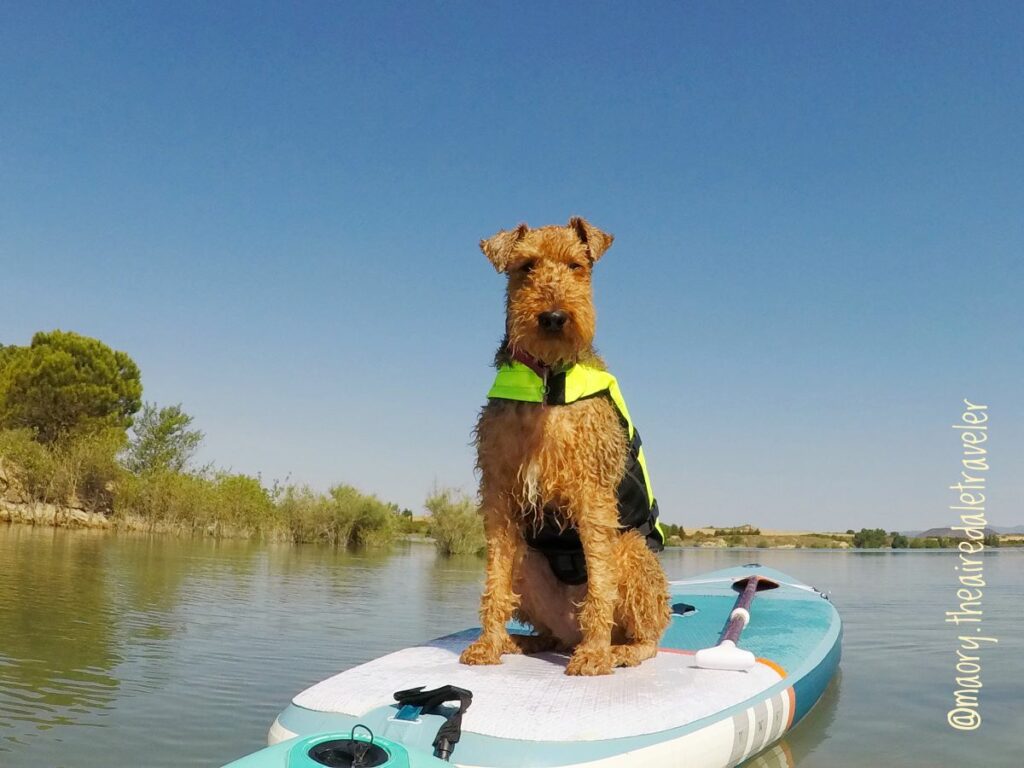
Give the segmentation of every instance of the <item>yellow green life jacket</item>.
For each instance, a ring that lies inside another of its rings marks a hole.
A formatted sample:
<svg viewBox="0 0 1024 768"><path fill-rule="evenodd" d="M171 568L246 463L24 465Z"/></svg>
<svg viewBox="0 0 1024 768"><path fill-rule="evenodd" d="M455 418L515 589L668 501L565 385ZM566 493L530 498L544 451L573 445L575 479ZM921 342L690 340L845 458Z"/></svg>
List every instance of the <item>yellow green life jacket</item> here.
<svg viewBox="0 0 1024 768"><path fill-rule="evenodd" d="M488 399L510 400L558 406L597 396L607 396L613 403L627 432L626 470L617 490L619 521L624 530L639 530L653 551L664 549L665 536L658 520L658 505L653 493L639 432L635 428L615 377L607 371L583 364L576 364L566 370L547 372L544 378L523 362L514 361L500 366L493 384L488 393ZM580 576L585 581L585 571L581 572L581 558L571 556L582 551L577 533L572 528L562 531L557 525L547 525L527 539L530 545L547 553L557 576L568 583L581 583ZM564 555L561 570L551 554ZM570 561L574 561L574 567L570 568Z"/></svg>

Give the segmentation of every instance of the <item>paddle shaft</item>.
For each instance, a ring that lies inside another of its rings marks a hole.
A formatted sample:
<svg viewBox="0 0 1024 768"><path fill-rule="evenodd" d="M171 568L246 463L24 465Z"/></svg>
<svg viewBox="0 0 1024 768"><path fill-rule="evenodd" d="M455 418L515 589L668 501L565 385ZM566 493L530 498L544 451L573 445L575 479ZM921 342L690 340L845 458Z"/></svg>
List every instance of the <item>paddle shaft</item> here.
<svg viewBox="0 0 1024 768"><path fill-rule="evenodd" d="M723 642L727 640L737 643L745 625L749 620L749 609L757 589L760 577L755 575L748 578L744 589L737 599L728 621L719 642Z"/></svg>

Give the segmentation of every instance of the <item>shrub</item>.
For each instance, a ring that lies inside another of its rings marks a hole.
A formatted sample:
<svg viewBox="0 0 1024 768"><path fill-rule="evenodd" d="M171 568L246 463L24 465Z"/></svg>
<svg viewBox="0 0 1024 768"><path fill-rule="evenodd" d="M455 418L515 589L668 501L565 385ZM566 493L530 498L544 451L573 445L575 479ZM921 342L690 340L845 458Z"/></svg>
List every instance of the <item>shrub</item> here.
<svg viewBox="0 0 1024 768"><path fill-rule="evenodd" d="M715 528L714 535L720 537L734 535L755 535L757 536L762 535L760 529L747 524L730 528L716 529Z"/></svg>
<svg viewBox="0 0 1024 768"><path fill-rule="evenodd" d="M0 457L4 462L7 472L17 480L30 500L55 504L78 506L97 511L109 512L112 507L115 488L123 473L115 458L124 441L124 433L116 428L102 430L96 433L71 436L50 445L43 445L36 441L34 432L30 429L0 430Z"/></svg>
<svg viewBox="0 0 1024 768"><path fill-rule="evenodd" d="M887 542L887 535L885 531L880 529L862 529L853 536L853 546L860 548L882 548Z"/></svg>
<svg viewBox="0 0 1024 768"><path fill-rule="evenodd" d="M316 541L332 544L347 544L351 529L351 520L341 518L334 507L324 495L315 493L307 487L287 486L277 504L277 511L291 541L298 543Z"/></svg>
<svg viewBox="0 0 1024 768"><path fill-rule="evenodd" d="M429 520L422 518L416 518L410 515L408 516L401 514L399 522L399 531L404 534L429 535Z"/></svg>
<svg viewBox="0 0 1024 768"><path fill-rule="evenodd" d="M0 430L0 459L9 478L17 482L32 501L49 501L53 474L53 457L46 447L35 441L33 431L29 429Z"/></svg>
<svg viewBox="0 0 1024 768"><path fill-rule="evenodd" d="M390 545L399 529L399 514L393 506L385 503L373 495L367 495L348 485L339 485L331 488L329 492L331 497L353 520L348 545L376 548Z"/></svg>
<svg viewBox="0 0 1024 768"><path fill-rule="evenodd" d="M193 531L205 528L212 520L212 515L216 505L214 484L207 478L198 475L172 472L155 472L140 476L128 475L119 487L114 502L114 516L124 519L134 516L144 519L151 528L161 525Z"/></svg>
<svg viewBox="0 0 1024 768"><path fill-rule="evenodd" d="M482 520L478 512L475 501L460 492L450 489L435 489L425 501L425 506L430 514L430 532L435 541L438 551L445 555L481 553L487 547Z"/></svg>
<svg viewBox="0 0 1024 768"><path fill-rule="evenodd" d="M266 533L274 527L276 510L268 492L262 485L259 479L246 475L223 472L215 475L212 480L212 507L209 512L216 530L226 527L231 534L255 534Z"/></svg>
<svg viewBox="0 0 1024 768"><path fill-rule="evenodd" d="M192 532L203 532L218 536L249 536L269 533L278 526L278 514L268 492L257 478L224 472L214 474L156 471L140 475L127 474L118 487L114 502L114 514L123 521L132 516L143 519L151 529L160 526Z"/></svg>
<svg viewBox="0 0 1024 768"><path fill-rule="evenodd" d="M54 444L51 449L54 461L53 465L54 503L77 504L92 510L109 513L112 509L117 484L125 473L116 460L117 453L122 449L125 439L124 432L118 428L109 428L95 433L82 435Z"/></svg>
<svg viewBox="0 0 1024 768"><path fill-rule="evenodd" d="M339 485L331 488L327 495L319 494L306 487L297 488L292 485L284 489L276 509L277 517L293 542L323 542L338 546L382 547L390 544L399 529L399 516L392 507L374 496L365 494L348 485Z"/></svg>

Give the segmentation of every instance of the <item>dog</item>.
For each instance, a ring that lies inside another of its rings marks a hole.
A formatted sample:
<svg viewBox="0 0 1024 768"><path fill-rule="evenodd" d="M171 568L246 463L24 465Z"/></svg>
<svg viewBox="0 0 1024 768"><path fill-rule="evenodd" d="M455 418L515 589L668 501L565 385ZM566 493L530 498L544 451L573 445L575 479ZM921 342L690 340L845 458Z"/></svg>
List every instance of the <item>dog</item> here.
<svg viewBox="0 0 1024 768"><path fill-rule="evenodd" d="M481 241L480 248L497 271L507 276L506 332L494 359L498 374L475 428L481 507L487 542L486 580L481 602L482 634L460 654L464 664L499 664L504 653L571 652L565 671L570 675L605 675L620 666L634 666L657 654L658 641L670 622L668 582L655 554L664 544L641 444L615 381L593 347L596 320L591 281L593 267L612 244L613 236L574 216L566 226L517 227ZM513 617L533 628L534 635L510 635L506 624Z"/></svg>

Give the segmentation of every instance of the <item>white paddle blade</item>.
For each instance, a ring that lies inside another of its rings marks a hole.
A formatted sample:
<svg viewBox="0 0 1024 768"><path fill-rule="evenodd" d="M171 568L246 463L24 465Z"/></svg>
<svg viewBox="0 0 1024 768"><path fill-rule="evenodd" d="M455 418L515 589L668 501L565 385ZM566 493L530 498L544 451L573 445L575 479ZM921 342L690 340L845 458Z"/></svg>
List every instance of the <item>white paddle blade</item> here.
<svg viewBox="0 0 1024 768"><path fill-rule="evenodd" d="M756 659L752 652L738 648L732 640L726 640L716 646L697 651L695 658L698 667L709 669L739 671L744 671L753 668L756 663Z"/></svg>

